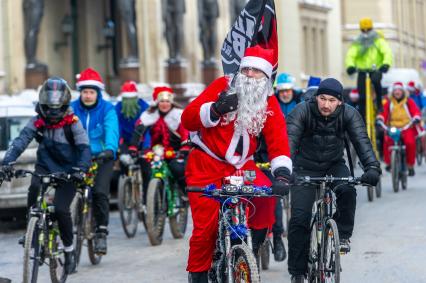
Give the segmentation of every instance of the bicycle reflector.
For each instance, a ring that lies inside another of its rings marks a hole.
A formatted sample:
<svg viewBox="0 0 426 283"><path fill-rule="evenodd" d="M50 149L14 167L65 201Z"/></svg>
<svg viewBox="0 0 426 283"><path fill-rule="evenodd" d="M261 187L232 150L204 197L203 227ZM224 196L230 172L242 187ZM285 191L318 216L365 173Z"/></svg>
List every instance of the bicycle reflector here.
<svg viewBox="0 0 426 283"><path fill-rule="evenodd" d="M250 194L254 193L254 189L253 186L248 186L246 185L241 187L241 191L245 194Z"/></svg>
<svg viewBox="0 0 426 283"><path fill-rule="evenodd" d="M237 191L239 191L238 186L232 185L227 185L224 187L225 191L226 192L231 194L235 194L239 192Z"/></svg>

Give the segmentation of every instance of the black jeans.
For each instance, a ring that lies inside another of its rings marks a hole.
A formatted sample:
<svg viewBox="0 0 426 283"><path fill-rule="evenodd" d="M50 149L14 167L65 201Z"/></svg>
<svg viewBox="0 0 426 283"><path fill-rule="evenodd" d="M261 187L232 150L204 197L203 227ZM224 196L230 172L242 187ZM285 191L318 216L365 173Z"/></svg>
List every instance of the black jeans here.
<svg viewBox="0 0 426 283"><path fill-rule="evenodd" d="M93 210L96 223L97 231L102 230L107 233L107 229L109 221L109 203L110 185L112 177L113 168L114 160L108 160L99 164L98 171L96 176L94 185L92 193L93 201Z"/></svg>
<svg viewBox="0 0 426 283"><path fill-rule="evenodd" d="M59 228L62 240L65 247L69 247L73 245L73 241L72 222L70 210L70 206L76 192L75 185L71 182L59 182L58 188L56 188L54 200L53 202L55 207L55 216L58 223ZM28 191L27 207L30 208L36 204L39 191L41 187L41 182L39 177L33 176L31 180L31 184ZM44 174L49 173L41 168L36 168L36 172L40 174Z"/></svg>
<svg viewBox="0 0 426 283"><path fill-rule="evenodd" d="M276 201L275 212L275 223L273 224L272 231L274 236L282 235L284 233L283 218L283 211L282 200L278 197ZM262 170L263 173L269 178L271 182L273 182L273 178L272 174L270 170Z"/></svg>
<svg viewBox="0 0 426 283"><path fill-rule="evenodd" d="M364 120L365 120L366 110L366 87L365 82L367 74L366 72L359 72L358 75L357 82L357 86L359 94L359 111L361 114ZM379 70L374 72L370 72L369 75L370 73L371 82L374 88L376 95L376 103L377 109L381 109L382 107L382 88L381 84L382 74Z"/></svg>
<svg viewBox="0 0 426 283"><path fill-rule="evenodd" d="M310 241L310 223L312 215L312 209L315 199L316 191L315 186L295 186L291 188L291 219L290 217L288 240L289 248L288 269L290 274L295 275L302 275L306 274L307 270L308 257ZM352 234L354 223L356 204L356 189L352 186L346 185L338 187L335 191L336 196L337 210L333 217L337 223L340 238L350 238ZM332 175L336 177L346 177L350 175L349 170L343 160L326 170L322 171L305 170L301 168L295 168L296 174L300 176L317 176Z"/></svg>
<svg viewBox="0 0 426 283"><path fill-rule="evenodd" d="M177 182L179 186L182 190L184 190L186 186L185 175L185 168L186 160L184 159L175 159L177 158L170 160L168 164L170 169L171 173Z"/></svg>

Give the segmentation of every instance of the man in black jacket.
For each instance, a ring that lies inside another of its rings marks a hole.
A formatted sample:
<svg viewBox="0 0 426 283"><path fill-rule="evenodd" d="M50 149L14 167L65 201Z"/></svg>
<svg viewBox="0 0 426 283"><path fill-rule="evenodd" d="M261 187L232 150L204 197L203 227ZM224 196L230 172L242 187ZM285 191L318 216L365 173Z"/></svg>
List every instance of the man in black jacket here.
<svg viewBox="0 0 426 283"><path fill-rule="evenodd" d="M362 182L375 186L379 180L381 172L380 167L367 134L363 120L359 113L352 107L343 103L342 98L343 88L340 82L332 78L328 78L321 82L316 95L308 101L298 104L290 114L287 121L287 127L295 173L300 176L319 176L332 175L338 177L349 177L350 172L344 161L343 156L345 145L345 134L349 137L354 146L365 171L362 177ZM312 208L315 198L315 191L312 187L300 186L294 186L291 190L291 215L288 238L289 244L289 272L292 276L292 282L302 282L307 270L310 230L310 221L312 213ZM352 234L354 224L356 201L356 191L354 187L346 185L335 190L337 201L337 213L333 216L338 226L342 253L350 251L349 240Z"/></svg>

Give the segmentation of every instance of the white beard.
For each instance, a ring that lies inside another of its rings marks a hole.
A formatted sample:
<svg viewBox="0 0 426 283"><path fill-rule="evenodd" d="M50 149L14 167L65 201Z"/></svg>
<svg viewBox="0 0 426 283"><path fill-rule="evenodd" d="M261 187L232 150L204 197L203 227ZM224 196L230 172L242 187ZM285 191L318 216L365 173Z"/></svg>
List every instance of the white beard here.
<svg viewBox="0 0 426 283"><path fill-rule="evenodd" d="M235 79L235 88L238 98L238 106L237 110L229 113L224 116L226 125L235 119L235 130L241 132L245 129L251 136L258 136L262 130L268 114L267 111L267 99L272 90L272 85L269 79L265 77L261 79L250 78L240 73L239 73Z"/></svg>

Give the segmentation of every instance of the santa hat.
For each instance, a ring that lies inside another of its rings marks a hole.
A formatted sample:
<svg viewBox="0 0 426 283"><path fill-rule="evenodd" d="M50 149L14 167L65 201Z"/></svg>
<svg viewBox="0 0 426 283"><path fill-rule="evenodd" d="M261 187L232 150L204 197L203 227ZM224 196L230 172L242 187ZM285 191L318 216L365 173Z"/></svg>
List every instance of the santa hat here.
<svg viewBox="0 0 426 283"><path fill-rule="evenodd" d="M174 98L173 89L169 88L171 87L167 87L163 86L165 87L158 87L154 88L153 93L153 99L155 104L156 104L160 101L168 100L170 103L173 103Z"/></svg>
<svg viewBox="0 0 426 283"><path fill-rule="evenodd" d="M416 86L416 83L414 81L410 81L407 86L407 90L411 92L416 92L418 90Z"/></svg>
<svg viewBox="0 0 426 283"><path fill-rule="evenodd" d="M395 92L394 91L399 89L405 91L405 90L404 86L402 82L395 82L389 89L389 93Z"/></svg>
<svg viewBox="0 0 426 283"><path fill-rule="evenodd" d="M273 70L274 58L275 54L273 49L265 49L257 45L256 46L247 48L245 51L244 56L241 61L240 65L240 69L248 67L257 69L263 71L268 78L271 78Z"/></svg>
<svg viewBox="0 0 426 283"><path fill-rule="evenodd" d="M134 81L127 81L122 85L121 89L120 94L123 98L131 98L138 97L137 85L136 84Z"/></svg>
<svg viewBox="0 0 426 283"><path fill-rule="evenodd" d="M352 89L349 95L349 96L351 100L355 100L359 99L359 93L357 89Z"/></svg>
<svg viewBox="0 0 426 283"><path fill-rule="evenodd" d="M101 90L104 90L105 86L101 77L99 73L93 69L91 68L87 68L78 75L77 78L78 79L76 85L77 89L80 90L86 87L97 88Z"/></svg>

